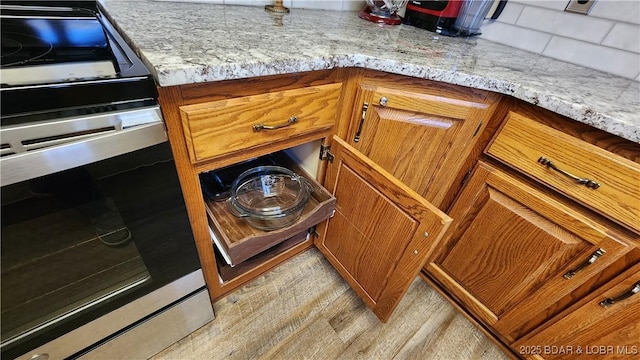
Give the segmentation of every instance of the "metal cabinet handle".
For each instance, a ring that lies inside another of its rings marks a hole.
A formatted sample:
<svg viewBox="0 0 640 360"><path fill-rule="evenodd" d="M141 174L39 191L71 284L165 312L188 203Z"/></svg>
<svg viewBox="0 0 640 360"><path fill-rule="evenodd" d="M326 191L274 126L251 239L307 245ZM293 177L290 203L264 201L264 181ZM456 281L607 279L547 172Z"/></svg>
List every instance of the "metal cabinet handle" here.
<svg viewBox="0 0 640 360"><path fill-rule="evenodd" d="M538 160L538 162L554 170L559 172L564 175L574 180L580 184L587 186L585 187L596 189L600 187L599 183L593 180L586 178L582 178L574 175L566 171L559 168L550 160L546 158L541 156Z"/></svg>
<svg viewBox="0 0 640 360"><path fill-rule="evenodd" d="M354 138L354 142L359 142L364 123L369 104L365 102L363 105L362 109L362 113L360 121L359 126L356 133Z"/></svg>
<svg viewBox="0 0 640 360"><path fill-rule="evenodd" d="M624 293L614 298L607 298L603 300L598 304L603 307L608 307L614 304L630 297L640 292L640 282L637 282L631 289Z"/></svg>
<svg viewBox="0 0 640 360"><path fill-rule="evenodd" d="M596 261L599 257L603 256L606 252L603 248L599 248L592 254L590 258L576 268L567 272L562 276L566 279L570 279L579 272Z"/></svg>
<svg viewBox="0 0 640 360"><path fill-rule="evenodd" d="M253 126L253 130L254 132L258 132L262 130L273 130L289 126L294 124L298 122L298 118L296 116L292 116L292 117L288 119L286 123L271 126L263 124L254 124Z"/></svg>

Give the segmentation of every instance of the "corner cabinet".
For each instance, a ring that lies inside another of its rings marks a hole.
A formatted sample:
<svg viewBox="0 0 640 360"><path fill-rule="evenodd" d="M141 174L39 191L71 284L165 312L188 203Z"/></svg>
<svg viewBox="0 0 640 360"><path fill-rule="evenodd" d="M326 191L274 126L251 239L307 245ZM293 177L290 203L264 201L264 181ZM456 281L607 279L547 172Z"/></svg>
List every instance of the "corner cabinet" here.
<svg viewBox="0 0 640 360"><path fill-rule="evenodd" d="M448 213L456 221L425 267L428 276L484 326L518 355L532 355L523 352L519 346L560 344L570 337L563 337L557 331L578 336L577 327L568 332L569 323L594 324L602 320L602 329L613 328L627 321L617 322L623 315L610 318L617 323L606 323L606 310L590 314L583 310L576 314L562 313L610 284L616 276L640 263L640 208L640 163L640 146L528 105L513 104L470 177ZM640 329L637 324L627 327L636 338L640 338ZM550 329L532 340L523 340L546 327ZM595 341L599 326L592 325L589 336Z"/></svg>
<svg viewBox="0 0 640 360"><path fill-rule="evenodd" d="M438 256L428 262L427 270L483 322L489 325L509 343L517 339L545 321L562 301L582 291L582 287L606 275L608 267L625 257L634 247L608 229L594 217L530 184L481 161L449 215L456 219L456 225L442 245Z"/></svg>
<svg viewBox="0 0 640 360"><path fill-rule="evenodd" d="M418 273L460 309L467 317L515 356L528 356L517 349L543 341L558 345L565 340L559 332L572 333L571 322L577 321L591 329L582 335L586 341L597 337L598 330L616 327L607 321L607 313L639 339L637 321L629 325L625 318L637 319L636 295L628 303L630 309L619 307L588 315L597 296L612 297L635 279L640 253L640 145L625 140L517 100L489 92L362 69L335 69L329 70L160 88L160 100L204 274L212 302L300 252L315 245L383 323L388 319ZM313 202L297 223L286 229L265 233L251 228L205 198L200 175L271 155L305 175L298 167L299 160L281 156L299 148L318 148L312 157L320 159L315 166Z"/></svg>
<svg viewBox="0 0 640 360"><path fill-rule="evenodd" d="M315 244L382 322L387 320L451 222L449 217L355 149L333 135L345 94L343 83L346 76L342 71L323 71L317 72L164 88L160 88L160 99L200 258L211 298L213 302L276 265ZM276 155L281 158L282 151L314 142L331 145L319 167L317 183L318 203L323 204L318 216L303 216L300 221L290 227L273 232L246 229L246 224L205 201L200 180L201 174L263 156ZM231 246L246 241L236 236L273 240L272 246L247 259L243 250L236 253L237 264L224 264L223 249L213 243L223 236ZM326 170L324 189L322 178Z"/></svg>

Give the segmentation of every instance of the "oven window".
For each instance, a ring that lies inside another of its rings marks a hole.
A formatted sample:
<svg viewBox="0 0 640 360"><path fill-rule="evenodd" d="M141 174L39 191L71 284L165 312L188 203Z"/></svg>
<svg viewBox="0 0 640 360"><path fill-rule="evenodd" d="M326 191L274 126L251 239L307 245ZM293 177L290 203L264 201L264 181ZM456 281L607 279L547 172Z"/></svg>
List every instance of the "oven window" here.
<svg viewBox="0 0 640 360"><path fill-rule="evenodd" d="M18 343L37 341L45 342L89 321L198 269L199 263L171 152L167 142L155 146L88 165L3 187L1 195L1 316L2 342L19 338Z"/></svg>

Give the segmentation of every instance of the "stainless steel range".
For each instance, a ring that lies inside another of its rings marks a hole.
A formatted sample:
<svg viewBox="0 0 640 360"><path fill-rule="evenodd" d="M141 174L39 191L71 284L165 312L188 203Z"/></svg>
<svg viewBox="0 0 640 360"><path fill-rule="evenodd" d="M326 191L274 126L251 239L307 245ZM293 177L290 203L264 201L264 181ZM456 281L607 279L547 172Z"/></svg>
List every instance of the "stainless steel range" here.
<svg viewBox="0 0 640 360"><path fill-rule="evenodd" d="M97 3L89 1L2 1L0 6L2 46L0 73L0 101L1 269L1 358L128 358L150 356L213 318L213 313L201 271L161 113L156 101L157 96L154 80L145 66L105 17Z"/></svg>

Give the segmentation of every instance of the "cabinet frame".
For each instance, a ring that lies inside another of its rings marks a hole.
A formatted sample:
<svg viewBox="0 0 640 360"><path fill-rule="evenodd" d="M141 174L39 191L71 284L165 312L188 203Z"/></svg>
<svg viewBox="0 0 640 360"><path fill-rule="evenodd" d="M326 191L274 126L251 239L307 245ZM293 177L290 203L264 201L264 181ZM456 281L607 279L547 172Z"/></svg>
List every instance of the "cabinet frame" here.
<svg viewBox="0 0 640 360"><path fill-rule="evenodd" d="M313 245L311 241L307 240L290 248L234 279L221 283L217 266L214 246L211 241L208 219L199 181L198 174L233 164L240 161L286 149L320 139L326 145L343 142L337 137L331 137L334 131L342 131L346 128L340 125L341 108L350 101L340 102L336 112L336 124L331 128L323 127L307 132L302 129L293 137L275 137L273 142L256 146L238 147L233 151L219 155L212 153L208 158L194 158L192 145L186 137L190 125L183 122L190 120L182 109L207 109L206 103L202 106L185 104L200 103L197 97L185 101L182 87L160 88L160 100L164 110L167 127L178 169L197 246L212 302L218 299L263 272ZM382 276L384 285L375 296L369 296L358 290L360 281L365 280L371 281L376 279L367 275L357 278L341 272L343 276L383 322L387 320L420 270L427 256L445 232L451 219L410 189L373 164L345 143L347 149L339 152L361 160L359 170L381 187L392 209L402 209L404 216L416 220L419 225L411 240L406 248L396 249L392 246L393 251L399 251L397 259L383 266L381 272L374 276ZM342 82L349 84L348 74L342 71L320 73L328 77L300 83L286 82L285 89L302 88ZM331 220L318 224L318 237L324 238L326 229L332 229ZM263 94L259 91L281 91L280 87L259 87L254 93ZM324 177L326 163L319 164L319 181ZM341 261L331 261L340 272ZM383 221L386 214L378 214L376 219ZM203 84L208 87L215 91L214 84ZM347 96L344 87L340 98ZM416 211L418 203L424 210ZM431 234L426 240L422 233ZM208 94L203 98L208 99L213 97ZM215 116L215 112L210 112L208 116ZM341 163L341 154L336 161ZM412 200L414 205L406 206ZM257 95L261 100L266 96ZM382 241L381 235L375 234ZM395 237L402 242L406 240Z"/></svg>
<svg viewBox="0 0 640 360"><path fill-rule="evenodd" d="M159 88L159 98L170 143L173 153L198 253L212 303L263 273L301 252L313 246L312 240L305 240L235 278L221 284L217 266L217 262L210 234L206 208L198 174L231 165L247 159L264 155L314 141L329 138L333 133L334 127L322 129L295 137L283 139L272 144L234 152L221 156L192 163L186 141L180 109L181 106L245 96L250 96L275 91L285 91L307 86L312 86L344 82L346 74L344 71L326 71L293 74L289 76L271 76L258 79L246 79ZM321 161L320 167L325 166Z"/></svg>
<svg viewBox="0 0 640 360"><path fill-rule="evenodd" d="M460 154L459 168L448 176L449 185L443 188L439 208L445 210L453 208L457 198L464 187L471 170L480 159L514 176L516 171L503 166L482 153L496 131L500 130L501 122L509 111L516 111L574 137L640 164L640 151L637 145L604 132L510 97L476 89L362 69L337 69L311 72L177 86L159 89L159 100L162 106L169 138L174 155L198 251L209 289L210 299L214 302L269 269L314 245L312 241L307 240L281 253L272 259L237 278L220 285L215 256L210 239L208 221L198 178L199 173L227 166L243 160L314 141L321 140L324 145L331 145L333 135L350 142L357 130L362 110L358 100L362 95L361 84L391 88L412 83L413 88L422 86L440 89L446 93L467 94L477 100L486 99L493 101L486 110L491 114L479 128L478 138ZM199 103L328 84L342 82L342 90L336 111L336 121L333 127L315 131L274 143L191 163L181 123L179 107ZM624 255L597 277L577 288L557 305L564 308L629 267L638 258L634 255ZM467 316L477 320L492 331L495 341L503 346L512 342L490 326L491 322L477 316L473 306L466 303L458 309L464 310ZM640 238L604 221L604 228L630 240L629 244L637 249L640 244ZM452 302L460 300L458 294L423 269L423 275L446 292ZM324 184L328 162L320 161L316 179ZM318 226L320 238L327 223ZM440 249L432 255L439 255Z"/></svg>

